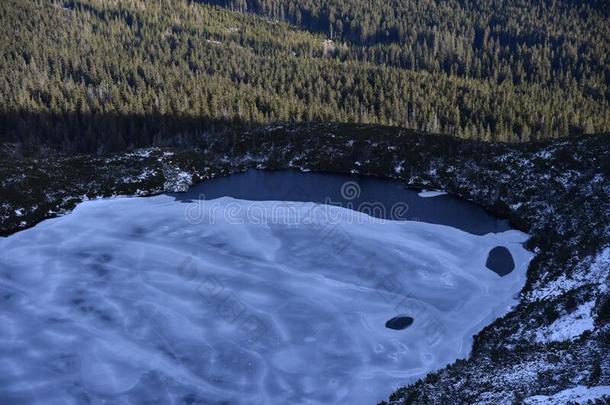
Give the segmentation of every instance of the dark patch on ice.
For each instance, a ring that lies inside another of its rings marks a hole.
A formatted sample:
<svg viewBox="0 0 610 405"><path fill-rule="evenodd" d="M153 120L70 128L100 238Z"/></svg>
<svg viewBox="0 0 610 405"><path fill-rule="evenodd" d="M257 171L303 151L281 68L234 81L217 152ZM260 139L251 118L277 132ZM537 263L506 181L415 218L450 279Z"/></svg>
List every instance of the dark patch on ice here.
<svg viewBox="0 0 610 405"><path fill-rule="evenodd" d="M147 230L143 227L139 226L135 226L134 228L133 226L131 233L132 235L137 237L140 236L144 236L147 232Z"/></svg>
<svg viewBox="0 0 610 405"><path fill-rule="evenodd" d="M47 325L48 324L52 324L50 325L59 324L63 324L67 323L72 322L70 319L64 318L59 318L51 317L46 320Z"/></svg>
<svg viewBox="0 0 610 405"><path fill-rule="evenodd" d="M78 355L70 353L62 353L53 358L47 363L47 367L54 373L62 375L72 373L78 371L80 368L80 358Z"/></svg>
<svg viewBox="0 0 610 405"><path fill-rule="evenodd" d="M95 314L99 317L98 318L105 322L110 324L114 323L114 319L111 316L104 312L100 310L95 310Z"/></svg>
<svg viewBox="0 0 610 405"><path fill-rule="evenodd" d="M505 276L512 272L515 268L515 264L512 256L510 252L506 247L502 246L497 246L490 251L486 263L486 267L493 271L501 276Z"/></svg>
<svg viewBox="0 0 610 405"><path fill-rule="evenodd" d="M167 343L163 344L158 344L154 346L168 359L176 364L182 364L180 359L174 352L171 348L167 347L165 347L169 345Z"/></svg>
<svg viewBox="0 0 610 405"><path fill-rule="evenodd" d="M105 311L101 309L96 307L88 300L80 297L77 297L70 300L70 303L83 313L94 316L103 321L110 324L114 323L114 318Z"/></svg>
<svg viewBox="0 0 610 405"><path fill-rule="evenodd" d="M225 242L221 241L217 241L219 242L209 242L209 246L220 249L225 250L229 244Z"/></svg>
<svg viewBox="0 0 610 405"><path fill-rule="evenodd" d="M385 325L387 328L397 330L402 330L407 328L413 323L414 319L410 317L406 316L397 316L387 321Z"/></svg>
<svg viewBox="0 0 610 405"><path fill-rule="evenodd" d="M112 256L109 254L105 253L98 256L97 255L96 261L100 263L107 263L111 261L112 261Z"/></svg>
<svg viewBox="0 0 610 405"><path fill-rule="evenodd" d="M102 278L108 275L109 271L106 267L101 264L97 263L93 263L90 267L96 274L97 276Z"/></svg>

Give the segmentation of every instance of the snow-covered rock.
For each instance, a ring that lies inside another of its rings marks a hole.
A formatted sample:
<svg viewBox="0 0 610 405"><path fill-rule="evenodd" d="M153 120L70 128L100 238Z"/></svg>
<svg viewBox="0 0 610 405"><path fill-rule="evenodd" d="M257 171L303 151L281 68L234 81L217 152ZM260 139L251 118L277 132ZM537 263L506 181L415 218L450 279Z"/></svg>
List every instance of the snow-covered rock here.
<svg viewBox="0 0 610 405"><path fill-rule="evenodd" d="M522 402L526 405L562 405L570 403L584 403L597 400L604 401L610 401L610 386L598 386L592 387L579 386L561 391L551 396L541 395L532 396L527 398Z"/></svg>
<svg viewBox="0 0 610 405"><path fill-rule="evenodd" d="M576 310L571 313L567 314L556 320L550 325L536 330L536 341L540 343L545 343L569 340L576 338L586 331L592 330L594 325L594 320L591 315L595 302L590 301L580 305Z"/></svg>

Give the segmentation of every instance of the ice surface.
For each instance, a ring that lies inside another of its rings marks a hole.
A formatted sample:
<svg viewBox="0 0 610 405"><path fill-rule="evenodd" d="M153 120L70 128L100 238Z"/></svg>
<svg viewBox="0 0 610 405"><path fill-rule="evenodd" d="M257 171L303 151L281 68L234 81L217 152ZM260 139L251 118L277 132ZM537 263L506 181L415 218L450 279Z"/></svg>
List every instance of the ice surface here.
<svg viewBox="0 0 610 405"><path fill-rule="evenodd" d="M416 222L383 221L336 206L319 211L313 203L257 202L254 210L251 202L226 198L211 201L184 203L164 195L155 197L90 201L80 204L72 214L43 222L0 241L0 403L37 402L46 404L103 401L110 403L156 402L249 403L376 403L394 390L470 352L471 336L515 304L511 297L523 286L531 254L521 246L528 236L516 230L478 236L445 226ZM515 260L516 270L503 278L484 267L488 252L496 245L507 246ZM385 328L386 321L402 315L414 318L413 324L403 331ZM291 206L292 217L276 208Z"/></svg>

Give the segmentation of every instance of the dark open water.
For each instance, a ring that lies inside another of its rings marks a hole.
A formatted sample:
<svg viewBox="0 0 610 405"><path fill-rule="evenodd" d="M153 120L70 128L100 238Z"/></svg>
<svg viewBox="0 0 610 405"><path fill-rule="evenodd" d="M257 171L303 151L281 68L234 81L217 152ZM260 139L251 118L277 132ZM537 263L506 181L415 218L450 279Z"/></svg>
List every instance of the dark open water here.
<svg viewBox="0 0 610 405"><path fill-rule="evenodd" d="M507 220L495 217L480 206L452 195L445 195L429 198L418 197L419 191L407 188L399 182L368 177L304 172L293 170L272 171L250 170L245 172L205 181L184 193L172 195L179 200L214 199L226 196L244 200L261 201L295 201L321 203L328 203L368 213L385 219L402 220L411 220L451 226L470 233L479 235L502 232L511 229Z"/></svg>

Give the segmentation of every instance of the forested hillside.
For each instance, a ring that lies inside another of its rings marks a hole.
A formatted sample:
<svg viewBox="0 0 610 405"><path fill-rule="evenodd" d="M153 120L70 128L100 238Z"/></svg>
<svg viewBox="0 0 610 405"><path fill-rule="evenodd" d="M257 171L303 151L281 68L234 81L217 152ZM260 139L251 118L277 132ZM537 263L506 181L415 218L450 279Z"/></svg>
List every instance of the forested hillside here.
<svg viewBox="0 0 610 405"><path fill-rule="evenodd" d="M470 77L513 81L516 85L526 80L546 83L568 81L572 78L580 85L585 78L594 81L589 86L605 86L608 58L607 52L609 3L602 1L576 1L522 0L510 1L494 0L472 1L466 0L432 1L403 0L399 1L368 0L203 0L204 3L218 4L239 12L253 12L271 18L289 21L313 31L321 32L333 39L359 45L348 50L350 57L411 69L445 72Z"/></svg>
<svg viewBox="0 0 610 405"><path fill-rule="evenodd" d="M28 151L47 144L67 152L118 150L130 146L140 146L232 125L253 125L288 120L378 123L485 140L522 141L610 130L610 33L608 1L448 1L230 0L196 1L91 0L71 1L5 0L0 3L0 135Z"/></svg>

